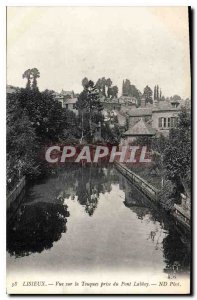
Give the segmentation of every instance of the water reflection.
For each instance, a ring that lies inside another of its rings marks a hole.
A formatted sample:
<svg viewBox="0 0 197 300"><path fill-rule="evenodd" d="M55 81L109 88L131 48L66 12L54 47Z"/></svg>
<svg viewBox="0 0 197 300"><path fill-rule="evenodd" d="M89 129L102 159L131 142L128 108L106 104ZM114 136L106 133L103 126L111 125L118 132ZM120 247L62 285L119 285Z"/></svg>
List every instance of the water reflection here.
<svg viewBox="0 0 197 300"><path fill-rule="evenodd" d="M85 211L87 212L89 216L92 216L97 206L100 193L104 194L106 192L110 193L111 189L111 184L117 182L118 177L115 181L113 174L114 173L112 168L105 169L87 166L86 166L82 168L81 168L76 177L78 184L76 191L76 195L79 203L85 207Z"/></svg>
<svg viewBox="0 0 197 300"><path fill-rule="evenodd" d="M60 239L63 232L66 232L66 225L67 219L65 218L69 216L66 205L51 203L38 202L32 205L26 204L21 205L16 214L8 223L7 228L7 247L10 254L17 257L22 256L26 256L32 253L36 252L41 253L43 250L52 248L54 242L58 241Z"/></svg>
<svg viewBox="0 0 197 300"><path fill-rule="evenodd" d="M144 249L137 251L133 249L139 239L139 246L149 247L150 253L162 252L164 264L164 272L170 273L175 270L181 272L185 272L189 270L189 263L190 251L188 237L176 228L172 219L167 216L163 211L150 201L120 174L115 168L110 166L101 168L90 166L79 167L71 166L68 170L60 172L58 176L54 176L41 183L30 188L23 203L17 211L8 221L7 230L7 248L11 256L20 257L26 256L32 253L42 253L43 251L54 247L54 243L61 239L63 233L65 233L62 246L66 249L67 257L62 260L68 263L70 259L68 254L72 255L74 250L77 258L81 257L81 261L84 262L83 254L87 258L88 264L95 259L95 263L100 262L108 263L115 260L121 264L120 257L127 262L131 266L137 263L140 264L137 260L146 259ZM83 246L81 250L80 239L83 239L82 234L89 237L87 243L87 249ZM98 230L103 230L103 225L108 231L108 236L104 241L106 244L103 245L103 232L98 232ZM135 220L135 226L138 226L143 234L141 237L138 233L137 228L132 229L132 224ZM102 253L99 257L94 256L95 248L97 253ZM113 217L114 214L119 214L120 218L119 220ZM98 233L102 243L97 243ZM82 213L77 207L82 208L86 218ZM68 216L68 231L66 232L66 226ZM101 249L106 245L104 255ZM119 192L114 196L114 188ZM110 243L113 249L109 251ZM127 239L122 238L127 234ZM74 234L74 238L70 235ZM76 221L79 225L76 226Z"/></svg>
<svg viewBox="0 0 197 300"><path fill-rule="evenodd" d="M162 250L164 255L166 265L165 272L171 274L171 272L176 271L180 273L185 272L189 270L190 262L190 237L187 232L182 231L179 227L175 226L174 220L163 211L161 207L158 207L143 195L132 185L123 177L119 179L121 183L120 186L125 192L125 199L124 203L126 207L130 208L135 214L136 212L137 217L147 223L152 221L154 223L159 222L160 228L154 231L150 231L148 238L155 244L155 250ZM161 240L161 234L162 230L166 235Z"/></svg>

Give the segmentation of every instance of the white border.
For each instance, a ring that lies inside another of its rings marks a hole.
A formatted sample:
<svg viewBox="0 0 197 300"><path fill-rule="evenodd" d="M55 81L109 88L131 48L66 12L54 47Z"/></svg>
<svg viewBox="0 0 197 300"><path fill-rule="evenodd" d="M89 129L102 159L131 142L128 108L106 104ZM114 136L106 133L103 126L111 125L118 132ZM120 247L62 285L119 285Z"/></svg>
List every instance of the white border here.
<svg viewBox="0 0 197 300"><path fill-rule="evenodd" d="M6 142L6 128L5 124L6 108L6 46L6 13L5 15L6 6L62 6L66 5L71 6L191 6L195 11L197 7L197 1L195 0L187 1L189 0L173 0L169 1L161 0L147 1L137 0L139 1L131 0L112 0L114 1L106 0L102 0L98 1L94 0L85 1L75 0L70 1L62 0L54 1L56 0L30 0L26 1L14 0L0 0L0 38L1 36L0 45L1 49L0 56L0 64L1 68L0 75L0 127L0 135L1 139L0 148L1 165L0 172L0 212L0 225L1 230L0 239L1 243L0 244L0 293L1 299L8 299L6 292L6 255L5 251L6 247L6 221L5 217L6 211L6 200L5 196L6 192L5 184L6 182L5 178L6 154L5 148ZM196 149L197 138L196 118L193 116L194 149ZM194 237L194 243L197 231L195 219L197 212L194 195L193 196L193 206L195 209L193 221L195 225L193 239ZM196 115L197 106L194 104L196 100L195 97L195 85L193 88L193 113L195 117ZM194 21L194 26L193 30L195 35L194 38L193 43L194 51L196 48L196 32L195 19ZM195 275L193 284L195 293L195 286L197 286L197 281ZM193 188L195 193L196 177L193 182ZM196 61L193 56L193 64L195 61L194 74L196 69ZM29 297L27 296L17 297L18 298L26 299ZM196 259L194 259L195 267L193 274L196 270ZM193 254L195 254L195 248L196 250L195 243L193 249ZM194 160L195 170L197 166L197 162ZM43 297L39 296L36 298L40 299ZM192 82L194 86L194 81L195 75ZM57 298L57 296L53 296L52 298ZM137 299L139 297L131 296ZM140 297L142 300L142 298L146 299L146 297ZM172 299L175 297L167 297ZM195 56L195 51L192 55ZM160 296L155 298L160 298Z"/></svg>

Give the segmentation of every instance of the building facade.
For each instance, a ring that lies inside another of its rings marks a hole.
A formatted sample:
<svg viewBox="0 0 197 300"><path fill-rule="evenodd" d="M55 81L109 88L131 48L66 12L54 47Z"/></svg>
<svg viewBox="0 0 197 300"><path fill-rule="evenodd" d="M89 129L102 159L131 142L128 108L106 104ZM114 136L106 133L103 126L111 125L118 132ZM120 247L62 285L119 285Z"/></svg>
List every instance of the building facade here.
<svg viewBox="0 0 197 300"><path fill-rule="evenodd" d="M170 102L162 101L162 102L154 106L152 110L152 127L156 129L158 133L159 133L165 136L168 136L169 132L170 129L176 127L178 119L178 115L179 115L181 109L179 104L175 106L174 103Z"/></svg>
<svg viewBox="0 0 197 300"><path fill-rule="evenodd" d="M150 126L154 129L156 130L156 135L163 134L161 135L168 136L169 132L170 129L176 127L178 119L178 115L179 115L181 109L179 103L174 104L174 103L166 101L159 101L153 105L151 109L151 107L137 108L133 110L130 110L128 116L129 120L128 121L129 129L132 129L139 120L141 119Z"/></svg>
<svg viewBox="0 0 197 300"><path fill-rule="evenodd" d="M54 99L58 100L61 103L62 107L74 112L76 114L78 114L77 106L76 102L77 104L78 99L74 93L74 91L66 91L62 90L60 94L58 93L54 93Z"/></svg>

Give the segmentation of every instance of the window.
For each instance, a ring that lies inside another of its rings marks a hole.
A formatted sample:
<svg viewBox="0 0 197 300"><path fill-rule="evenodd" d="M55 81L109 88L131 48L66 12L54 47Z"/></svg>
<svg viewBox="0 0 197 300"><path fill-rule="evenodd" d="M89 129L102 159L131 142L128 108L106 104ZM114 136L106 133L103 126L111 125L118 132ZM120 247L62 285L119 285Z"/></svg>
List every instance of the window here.
<svg viewBox="0 0 197 300"><path fill-rule="evenodd" d="M166 118L163 118L163 127L166 128Z"/></svg>
<svg viewBox="0 0 197 300"><path fill-rule="evenodd" d="M168 118L168 128L172 127L171 126L171 118Z"/></svg>
<svg viewBox="0 0 197 300"><path fill-rule="evenodd" d="M76 104L74 102L73 107L73 109L76 109Z"/></svg>
<svg viewBox="0 0 197 300"><path fill-rule="evenodd" d="M68 104L66 104L66 109L68 109Z"/></svg>
<svg viewBox="0 0 197 300"><path fill-rule="evenodd" d="M167 125L167 120L168 122L170 121L166 119L168 118L160 117L159 120L159 128L166 128L168 124Z"/></svg>

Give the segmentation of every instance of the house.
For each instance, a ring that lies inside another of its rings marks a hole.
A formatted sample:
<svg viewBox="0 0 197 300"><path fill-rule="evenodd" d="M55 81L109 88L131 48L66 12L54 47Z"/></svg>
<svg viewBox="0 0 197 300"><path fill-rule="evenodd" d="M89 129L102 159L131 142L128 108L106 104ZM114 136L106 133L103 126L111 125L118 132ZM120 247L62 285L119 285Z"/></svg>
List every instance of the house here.
<svg viewBox="0 0 197 300"><path fill-rule="evenodd" d="M58 101L61 102L62 106L63 104L64 96L56 92L53 93L53 98Z"/></svg>
<svg viewBox="0 0 197 300"><path fill-rule="evenodd" d="M78 114L77 105L78 98L72 98L70 99L64 99L63 102L62 107L74 112L76 115Z"/></svg>
<svg viewBox="0 0 197 300"><path fill-rule="evenodd" d="M123 133L121 141L121 145L124 146L131 144L137 137L152 137L155 135L156 131L156 130L151 127L151 125L150 125L143 120L143 118L139 118L141 119L137 121L134 126L130 127L129 128L126 132Z"/></svg>
<svg viewBox="0 0 197 300"><path fill-rule="evenodd" d="M119 103L119 99L117 98L105 98L103 96L100 100L100 102L105 110L120 110L121 108L121 104Z"/></svg>
<svg viewBox="0 0 197 300"><path fill-rule="evenodd" d="M76 107L76 103L78 100L78 99L74 93L74 91L65 91L62 89L61 93L56 93L56 92L53 94L54 98L60 102L61 102L62 107L72 111L76 114L78 114L78 111Z"/></svg>
<svg viewBox="0 0 197 300"><path fill-rule="evenodd" d="M131 128L141 119L142 119L146 122L147 122L151 121L152 117L152 109L150 108L135 108L137 109L130 110L128 113L128 127Z"/></svg>
<svg viewBox="0 0 197 300"><path fill-rule="evenodd" d="M74 91L64 91L62 88L61 95L65 97L63 98L74 98Z"/></svg>
<svg viewBox="0 0 197 300"><path fill-rule="evenodd" d="M156 129L158 133L159 133L165 136L168 136L170 128L176 127L178 119L178 116L181 110L179 103L172 101L173 102L164 101L160 101L160 102L153 106L152 113L152 127Z"/></svg>
<svg viewBox="0 0 197 300"><path fill-rule="evenodd" d="M165 136L168 136L170 128L176 127L177 122L180 111L181 110L179 102L175 101L158 101L153 103L155 104L151 107L147 107L147 106L140 108L133 109L128 112L128 125L129 129L132 129L135 124L141 119L147 124L156 130L156 135L161 134Z"/></svg>
<svg viewBox="0 0 197 300"><path fill-rule="evenodd" d="M124 108L129 108L127 109L136 108L137 106L138 102L136 98L134 97L125 96L121 96L119 99L119 103L121 104L121 109Z"/></svg>

